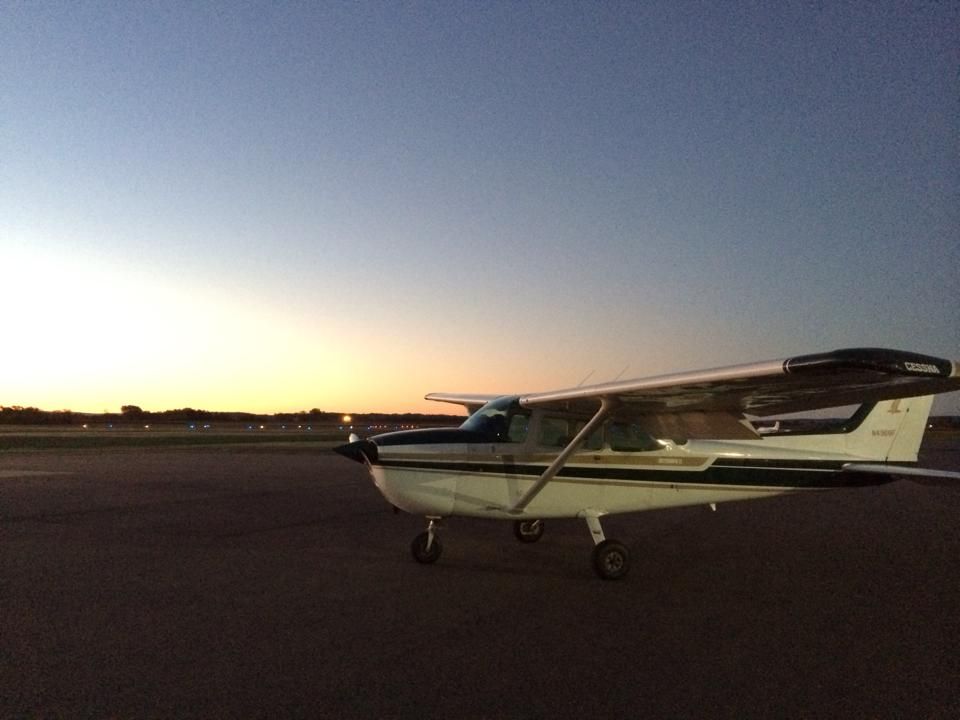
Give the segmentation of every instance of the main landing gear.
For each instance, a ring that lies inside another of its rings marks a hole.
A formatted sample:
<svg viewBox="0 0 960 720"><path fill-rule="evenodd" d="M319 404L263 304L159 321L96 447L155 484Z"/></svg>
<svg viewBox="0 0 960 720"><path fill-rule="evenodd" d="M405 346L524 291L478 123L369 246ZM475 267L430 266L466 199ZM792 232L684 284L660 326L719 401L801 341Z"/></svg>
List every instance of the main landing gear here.
<svg viewBox="0 0 960 720"><path fill-rule="evenodd" d="M614 580L619 579L626 575L629 569L629 556L626 547L622 544L614 540L605 540L595 546L592 556L594 569L600 578L607 580Z"/></svg>
<svg viewBox="0 0 960 720"><path fill-rule="evenodd" d="M601 579L608 580L615 580L624 577L629 570L629 554L626 547L621 543L615 540L605 538L599 519L600 515L596 513L586 513L584 517L595 543L592 558L594 570Z"/></svg>

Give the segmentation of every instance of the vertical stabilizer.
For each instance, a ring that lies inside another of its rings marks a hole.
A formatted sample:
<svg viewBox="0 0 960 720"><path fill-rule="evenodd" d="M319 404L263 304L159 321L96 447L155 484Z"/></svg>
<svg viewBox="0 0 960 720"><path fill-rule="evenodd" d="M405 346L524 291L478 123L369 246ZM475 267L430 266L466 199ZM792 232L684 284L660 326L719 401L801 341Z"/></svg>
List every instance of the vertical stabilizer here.
<svg viewBox="0 0 960 720"><path fill-rule="evenodd" d="M933 400L933 395L907 398L878 402L861 424L847 436L846 445L848 453L867 459L896 462L915 462L927 423Z"/></svg>

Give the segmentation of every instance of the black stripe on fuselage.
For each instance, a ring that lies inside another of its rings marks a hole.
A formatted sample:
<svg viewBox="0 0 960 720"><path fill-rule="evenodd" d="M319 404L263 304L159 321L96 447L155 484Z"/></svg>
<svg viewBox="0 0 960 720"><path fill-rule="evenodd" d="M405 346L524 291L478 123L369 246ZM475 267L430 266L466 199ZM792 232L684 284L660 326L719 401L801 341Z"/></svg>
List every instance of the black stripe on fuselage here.
<svg viewBox="0 0 960 720"><path fill-rule="evenodd" d="M882 474L840 472L843 463L830 461L797 461L718 459L708 469L695 471L630 468L602 466L568 466L560 470L558 477L644 482L680 485L688 484L757 487L819 488L857 487L883 484L894 480L890 475ZM471 462L381 459L375 465L387 468L396 468L457 473L482 473L525 476L535 479L546 470L546 465L517 463Z"/></svg>

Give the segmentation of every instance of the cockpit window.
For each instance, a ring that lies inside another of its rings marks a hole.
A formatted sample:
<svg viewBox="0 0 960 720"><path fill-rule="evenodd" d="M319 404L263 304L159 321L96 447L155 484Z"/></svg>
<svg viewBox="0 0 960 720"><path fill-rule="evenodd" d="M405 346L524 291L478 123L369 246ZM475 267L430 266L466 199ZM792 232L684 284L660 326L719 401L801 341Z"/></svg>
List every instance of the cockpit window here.
<svg viewBox="0 0 960 720"><path fill-rule="evenodd" d="M460 427L467 430L481 434L490 442L503 442L520 443L526 439L529 423L530 413L520 407L516 397L503 397L490 402L483 406L471 415Z"/></svg>
<svg viewBox="0 0 960 720"><path fill-rule="evenodd" d="M543 446L552 447L563 447L569 439L569 420L566 418L552 417L545 417L541 420L540 429L539 444Z"/></svg>

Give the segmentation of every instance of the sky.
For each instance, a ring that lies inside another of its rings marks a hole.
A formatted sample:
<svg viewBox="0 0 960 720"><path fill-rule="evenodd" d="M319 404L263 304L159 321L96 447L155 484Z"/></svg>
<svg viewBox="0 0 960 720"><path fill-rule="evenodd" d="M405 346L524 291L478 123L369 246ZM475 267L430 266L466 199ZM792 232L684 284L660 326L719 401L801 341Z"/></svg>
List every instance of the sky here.
<svg viewBox="0 0 960 720"><path fill-rule="evenodd" d="M4 289L0 404L99 412L133 403L151 411L192 406L209 410L447 412L453 407L423 401L425 392L518 393L862 346L899 348L960 360L960 9L958 3L436 2L23 3L0 0L0 269ZM945 409L960 412L956 394Z"/></svg>

